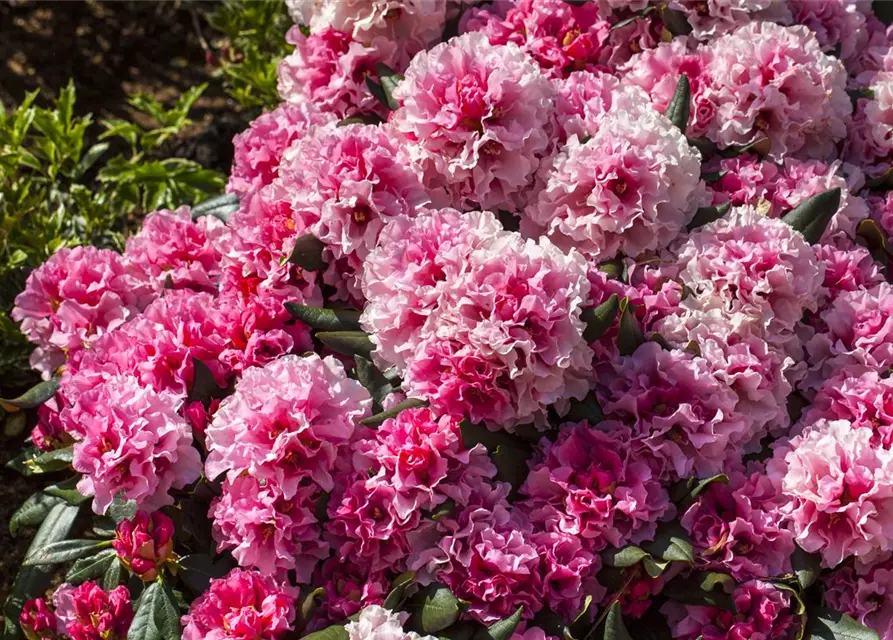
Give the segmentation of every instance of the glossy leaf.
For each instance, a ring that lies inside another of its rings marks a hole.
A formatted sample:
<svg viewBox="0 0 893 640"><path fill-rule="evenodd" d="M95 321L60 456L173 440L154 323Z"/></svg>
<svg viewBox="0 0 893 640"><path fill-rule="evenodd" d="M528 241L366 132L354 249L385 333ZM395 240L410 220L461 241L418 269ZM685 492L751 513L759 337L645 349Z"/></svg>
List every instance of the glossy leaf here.
<svg viewBox="0 0 893 640"><path fill-rule="evenodd" d="M583 310L581 318L585 324L583 335L585 340L590 343L596 341L604 335L611 327L616 319L620 309L620 301L617 294L612 294L606 301L595 307L590 307Z"/></svg>
<svg viewBox="0 0 893 640"><path fill-rule="evenodd" d="M92 555L108 545L108 541L102 541L79 539L73 540L63 540L44 545L39 549L28 553L23 562L23 566L49 565L62 563Z"/></svg>
<svg viewBox="0 0 893 640"><path fill-rule="evenodd" d="M680 76L674 93L669 104L663 113L684 135L686 130L690 114L691 104L691 87L689 79L687 75L683 73Z"/></svg>
<svg viewBox="0 0 893 640"><path fill-rule="evenodd" d="M837 187L820 193L811 197L783 216L782 220L795 229L801 232L806 240L812 244L819 241L831 220L840 207L841 195L841 188Z"/></svg>
<svg viewBox="0 0 893 640"><path fill-rule="evenodd" d="M113 549L107 549L93 556L76 560L66 575L66 581L75 584L79 584L88 580L94 580L102 578L109 569L111 563L119 563L118 557Z"/></svg>
<svg viewBox="0 0 893 640"><path fill-rule="evenodd" d="M321 241L312 234L308 233L301 236L296 239L291 253L287 261L298 266L306 271L318 271L324 269L326 264L322 257L322 253L325 246Z"/></svg>
<svg viewBox="0 0 893 640"><path fill-rule="evenodd" d="M523 615L523 606L521 606L510 616L491 625L475 634L475 640L509 640L520 623Z"/></svg>
<svg viewBox="0 0 893 640"><path fill-rule="evenodd" d="M633 354L645 341L645 337L638 320L635 315L635 308L630 303L628 298L625 298L620 301L620 325L617 339L617 343L619 351L622 356L628 356Z"/></svg>
<svg viewBox="0 0 893 640"><path fill-rule="evenodd" d="M693 218L686 227L689 231L705 225L721 218L729 211L732 203L728 202L718 205L698 208Z"/></svg>
<svg viewBox="0 0 893 640"><path fill-rule="evenodd" d="M367 359L371 359L371 354L375 346L364 332L360 331L325 331L316 333L316 336L325 346L332 350L345 355L354 356L358 355Z"/></svg>
<svg viewBox="0 0 893 640"><path fill-rule="evenodd" d="M622 616L620 603L616 600L609 608L605 621L603 639L606 640L633 640L624 623Z"/></svg>
<svg viewBox="0 0 893 640"><path fill-rule="evenodd" d="M169 586L159 581L148 584L139 599L131 626L127 635L128 640L178 640L180 636L180 613L174 596Z"/></svg>
<svg viewBox="0 0 893 640"><path fill-rule="evenodd" d="M52 496L41 491L31 495L12 515L9 522L9 531L12 536L16 536L20 529L24 527L33 527L41 524L53 508L53 507L65 501L61 498Z"/></svg>
<svg viewBox="0 0 893 640"><path fill-rule="evenodd" d="M465 608L448 587L434 583L429 585L419 594L420 608L418 619L422 632L426 634L432 634L447 628L458 621L460 615Z"/></svg>
<svg viewBox="0 0 893 640"><path fill-rule="evenodd" d="M59 389L60 381L60 376L55 376L49 380L42 381L18 397L6 399L7 398L0 398L0 405L9 412L18 409L30 409L38 407L54 396Z"/></svg>
<svg viewBox="0 0 893 640"><path fill-rule="evenodd" d="M331 309L312 307L291 302L286 302L285 306L291 315L313 329L323 331L361 331L359 320L361 312L350 309Z"/></svg>
<svg viewBox="0 0 893 640"><path fill-rule="evenodd" d="M826 609L816 609L809 612L807 627L804 636L804 640L879 640L879 635L874 631L866 627L848 615Z"/></svg>

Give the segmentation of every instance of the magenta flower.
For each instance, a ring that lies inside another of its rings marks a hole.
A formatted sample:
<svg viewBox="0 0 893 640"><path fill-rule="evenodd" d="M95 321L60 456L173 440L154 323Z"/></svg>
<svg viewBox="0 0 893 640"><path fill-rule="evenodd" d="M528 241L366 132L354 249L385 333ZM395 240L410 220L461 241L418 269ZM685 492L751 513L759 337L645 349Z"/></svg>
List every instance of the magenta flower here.
<svg viewBox="0 0 893 640"><path fill-rule="evenodd" d="M125 499L134 500L143 510L153 510L174 502L168 493L171 488L183 488L201 475L201 462L199 453L192 445L193 440L190 425L177 413L182 400L169 391L157 392L140 384L136 378L129 376L117 376L80 395L75 412L77 431L73 463L74 469L84 474L78 484L78 490L84 495L93 497L93 508L96 513L103 514L116 496L123 492Z"/></svg>
<svg viewBox="0 0 893 640"><path fill-rule="evenodd" d="M802 621L793 611L791 591L780 589L768 582L753 580L739 585L732 594L734 611L712 606L701 606L683 605L670 601L661 610L668 617L674 638L678 640L735 640L743 637L752 640L792 640L800 636Z"/></svg>
<svg viewBox="0 0 893 640"><path fill-rule="evenodd" d="M420 54L413 59L393 95L403 105L390 118L396 132L406 138L410 160L434 202L461 208L517 208L523 206L527 190L541 161L549 152L549 124L553 102L553 87L534 63L514 44L492 46L481 33L469 33Z"/></svg>
<svg viewBox="0 0 893 640"><path fill-rule="evenodd" d="M31 357L31 365L48 378L67 361L76 363L84 351L90 348L98 338L119 327L139 313L156 295L137 270L129 268L120 255L116 252L88 247L62 248L30 274L23 291L17 295L11 317L21 323L21 330L36 347Z"/></svg>
<svg viewBox="0 0 893 640"><path fill-rule="evenodd" d="M19 616L19 624L27 640L51 639L56 637L57 619L54 613L42 597L26 601Z"/></svg>
<svg viewBox="0 0 893 640"><path fill-rule="evenodd" d="M223 223L213 216L204 216L193 222L188 207L181 207L173 212L165 209L151 213L144 219L141 231L128 239L124 259L130 268L144 274L160 295L167 288L187 288L202 291L215 292L220 275L220 252L216 242L222 234Z"/></svg>
<svg viewBox="0 0 893 640"><path fill-rule="evenodd" d="M846 613L878 633L882 640L890 640L893 629L893 575L893 562L888 560L869 565L857 563L853 566L843 565L824 577L824 599L827 606Z"/></svg>
<svg viewBox="0 0 893 640"><path fill-rule="evenodd" d="M757 21L771 21L785 24L790 21L790 13L787 8L785 0L671 0L667 7L681 11L692 28L692 35L699 40L709 40L734 30L738 27Z"/></svg>
<svg viewBox="0 0 893 640"><path fill-rule="evenodd" d="M88 581L76 587L64 584L58 588L54 596L54 602L60 627L73 640L125 640L134 615L129 592L125 586L119 586L109 592L103 590L94 582Z"/></svg>
<svg viewBox="0 0 893 640"><path fill-rule="evenodd" d="M869 429L872 433L872 445L893 450L893 379L881 377L876 371L843 370L827 380L816 392L812 402L802 417L801 422L808 430L813 423L825 420L847 420L856 428Z"/></svg>
<svg viewBox="0 0 893 640"><path fill-rule="evenodd" d="M182 618L184 640L279 640L290 630L295 617L296 590L256 571L234 569L223 578L212 580L208 590L192 602L189 613Z"/></svg>
<svg viewBox="0 0 893 640"><path fill-rule="evenodd" d="M369 605L381 605L390 590L390 582L387 578L387 572L373 572L347 559L331 557L316 568L314 583L322 585L326 593L321 599L320 607L314 612L320 628L347 619Z"/></svg>
<svg viewBox="0 0 893 640"><path fill-rule="evenodd" d="M165 564L173 555L174 522L160 511L151 512L140 511L131 519L125 519L118 523L112 545L122 565L145 582L150 582L156 579Z"/></svg>
<svg viewBox="0 0 893 640"><path fill-rule="evenodd" d="M769 476L788 502L782 508L798 543L805 551L820 553L824 567L834 567L851 555L862 562L871 562L893 549L893 452L873 445L873 432L869 429L856 429L846 420L831 421L822 419L810 425L808 429L785 445L778 448L768 466Z"/></svg>

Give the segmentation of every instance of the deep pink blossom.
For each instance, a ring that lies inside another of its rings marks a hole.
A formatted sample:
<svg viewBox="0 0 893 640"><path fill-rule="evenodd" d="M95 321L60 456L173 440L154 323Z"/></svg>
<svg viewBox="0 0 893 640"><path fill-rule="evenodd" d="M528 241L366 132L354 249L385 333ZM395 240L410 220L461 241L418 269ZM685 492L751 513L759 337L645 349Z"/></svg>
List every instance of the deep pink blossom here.
<svg viewBox="0 0 893 640"><path fill-rule="evenodd" d="M120 585L107 593L93 581L88 581L76 587L64 584L58 588L54 596L54 602L60 626L60 633L64 628L64 633L73 640L125 640L134 615L131 599L127 587Z"/></svg>
<svg viewBox="0 0 893 640"><path fill-rule="evenodd" d="M150 582L156 579L161 569L171 557L173 550L174 522L160 511L151 512L139 511L133 518L121 520L116 527L115 536L112 545L120 561L126 568L145 582Z"/></svg>
<svg viewBox="0 0 893 640"><path fill-rule="evenodd" d="M19 624L27 640L54 639L57 626L57 620L55 614L49 607L45 599L41 598L35 598L24 603L19 618Z"/></svg>
<svg viewBox="0 0 893 640"><path fill-rule="evenodd" d="M882 640L890 640L893 636L893 562L887 560L871 565L843 565L823 578L825 603L836 610L846 613L875 631Z"/></svg>
<svg viewBox="0 0 893 640"><path fill-rule="evenodd" d="M192 602L189 613L182 618L184 640L275 640L283 637L290 629L295 617L296 590L256 571L234 569L223 578L212 580L208 590Z"/></svg>

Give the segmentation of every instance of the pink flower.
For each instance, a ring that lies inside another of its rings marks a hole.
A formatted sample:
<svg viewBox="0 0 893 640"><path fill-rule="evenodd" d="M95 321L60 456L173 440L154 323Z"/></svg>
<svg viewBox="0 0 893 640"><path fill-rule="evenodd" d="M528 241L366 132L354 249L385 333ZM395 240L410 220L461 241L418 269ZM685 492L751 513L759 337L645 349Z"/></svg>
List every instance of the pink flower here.
<svg viewBox="0 0 893 640"><path fill-rule="evenodd" d="M872 445L893 449L893 379L881 377L877 371L869 370L861 371L844 369L824 382L818 389L810 405L802 417L800 422L808 429L815 423L824 420L848 420L854 428L867 429L872 432Z"/></svg>
<svg viewBox="0 0 893 640"><path fill-rule="evenodd" d="M141 231L128 239L124 259L129 267L145 275L160 295L167 288L185 288L215 292L220 274L220 252L215 242L221 234L223 223L213 216L203 216L196 221L192 220L189 208L184 206L174 211L163 209L149 214L144 220Z"/></svg>
<svg viewBox="0 0 893 640"><path fill-rule="evenodd" d="M41 451L48 451L65 447L72 443L72 438L65 430L65 426L60 416L56 396L40 406L37 410L38 422L31 432L31 443Z"/></svg>
<svg viewBox="0 0 893 640"><path fill-rule="evenodd" d="M334 129L325 129L304 138L285 153L277 186L288 200L294 215L312 222L309 230L327 246L324 257L334 271L333 276L340 289L348 289L345 298L362 299L359 282L364 260L375 247L382 229L389 220L401 215L415 217L418 207L429 202L424 189L409 165L402 147L382 127L351 125ZM343 263L347 268L337 268Z"/></svg>
<svg viewBox="0 0 893 640"><path fill-rule="evenodd" d="M807 26L814 33L825 51L832 51L839 46L838 57L849 66L863 51L868 44L870 34L866 24L868 16L871 15L871 3L864 0L830 0L823 2L811 2L807 0L787 0L787 4L791 11L795 23Z"/></svg>
<svg viewBox="0 0 893 640"><path fill-rule="evenodd" d="M421 49L425 49L440 39L443 32L446 16L447 0L411 0L394 4L389 0L298 0L296 10L291 13L297 16L294 21L307 25L314 33L330 28L350 34L359 42L368 43L380 38L399 43L407 60Z"/></svg>
<svg viewBox="0 0 893 640"><path fill-rule="evenodd" d="M335 117L323 113L309 103L295 105L284 101L274 110L264 113L253 121L245 131L236 135L233 141L234 151L233 165L226 191L238 194L242 197L272 182L278 174L280 161L283 153L293 142L302 138L315 126L329 124Z"/></svg>
<svg viewBox="0 0 893 640"><path fill-rule="evenodd" d="M576 535L553 529L534 533L530 538L536 546L541 557L545 600L546 606L549 610L557 613L567 620L573 620L582 610L586 596L591 595L597 602L606 590L597 582L596 575L601 567L600 557L586 548L586 542Z"/></svg>
<svg viewBox="0 0 893 640"><path fill-rule="evenodd" d="M604 431L604 423L597 429L584 422L573 424L564 424L556 442L541 441L542 454L533 465L521 492L526 495L525 508L533 522L547 524L551 528L580 537L587 548L597 553L609 545L620 548L630 543L635 544L653 538L657 521L673 511L666 493L653 473L647 461L635 458L628 439L621 430Z"/></svg>
<svg viewBox="0 0 893 640"><path fill-rule="evenodd" d="M549 153L550 137L549 124L553 102L553 88L534 63L515 45L493 46L482 33L469 33L421 53L412 60L403 80L393 93L402 106L390 117L395 131L406 137L410 161L435 202L442 201L458 208L518 208L522 206L528 189L542 158Z"/></svg>
<svg viewBox="0 0 893 640"><path fill-rule="evenodd" d="M396 66L397 44L380 37L369 43L358 42L348 34L330 27L306 36L302 33L299 26L295 24L286 35L286 41L295 46L295 51L280 61L278 69L278 91L284 101L297 105L311 104L323 112L341 118L362 113L374 113L385 117L388 111L369 90L366 84L367 75L377 80L376 65L382 63L392 67Z"/></svg>
<svg viewBox="0 0 893 640"><path fill-rule="evenodd" d="M587 377L591 367L591 354L582 335L581 305L587 298L589 286L583 257L574 250L566 255L544 238L524 241L518 234L506 232L470 256L460 277L446 285L436 314L428 317L428 335L405 373L404 386L409 395L429 399L434 409L455 415L467 415L473 422L485 421L493 428L503 428L535 419L550 404L584 396L588 389Z"/></svg>
<svg viewBox="0 0 893 640"><path fill-rule="evenodd" d="M733 30L740 26L762 20L785 22L790 19L790 14L785 5L786 0L673 0L667 5L670 9L681 11L693 30L693 36L699 40L709 40Z"/></svg>
<svg viewBox="0 0 893 640"><path fill-rule="evenodd" d="M707 128L707 135L722 148L749 143L766 136L771 144L770 156L775 159L794 153L813 158L824 158L834 152L834 144L846 135L852 109L846 90L846 71L839 61L824 54L814 35L805 26L784 27L768 22L755 22L709 42L704 74L710 79L703 97L715 106L715 113Z"/></svg>
<svg viewBox="0 0 893 640"><path fill-rule="evenodd" d="M781 509L789 521L797 542L805 551L821 553L823 566L834 567L851 555L863 562L870 562L893 548L893 452L872 445L872 431L868 429L854 429L850 422L843 420L830 421L822 419L810 425L806 431L778 449L768 466L769 476L789 502Z"/></svg>
<svg viewBox="0 0 893 640"><path fill-rule="evenodd" d="M117 376L78 396L76 411L77 441L74 447L73 468L84 474L78 484L78 490L84 495L93 496L93 508L96 513L103 514L116 495L123 492L125 499L135 500L140 508L150 511L174 502L168 494L170 488L183 488L201 475L201 460L198 452L192 445L192 432L188 424L177 412L182 400L172 393L165 391L158 392L141 385L135 377Z"/></svg>
<svg viewBox="0 0 893 640"><path fill-rule="evenodd" d="M738 581L754 578L768 578L790 572L790 558L794 551L793 534L784 527L784 519L778 507L785 503L761 468L749 474L732 471L729 483L713 482L697 498L681 517L680 522L688 532L696 551L696 565L705 569L729 572Z"/></svg>
<svg viewBox="0 0 893 640"><path fill-rule="evenodd" d="M870 216L881 228L888 237L893 236L893 194L888 192L884 195L870 195L866 198L866 202L870 211Z"/></svg>
<svg viewBox="0 0 893 640"><path fill-rule="evenodd" d="M893 285L883 282L870 289L842 292L820 317L824 329L816 333L805 345L811 366L810 386L814 387L841 369L853 366L858 366L881 370L893 366Z"/></svg>
<svg viewBox="0 0 893 640"><path fill-rule="evenodd" d="M708 361L687 351L676 349L666 352L658 343L648 342L638 348L635 353L607 367L599 377L606 383L599 391L602 407L608 417L630 427L634 450L666 467L663 474L671 478L685 478L694 473L700 476L722 472L727 462L737 458L753 435L751 421L735 411L738 396L729 386L711 375L711 367Z"/></svg>
<svg viewBox="0 0 893 640"><path fill-rule="evenodd" d="M385 572L371 572L348 559L331 557L317 567L314 584L321 584L326 592L321 599L320 607L313 613L319 620L319 626L324 627L351 617L363 608L372 605L381 605L390 590L390 583Z"/></svg>
<svg viewBox="0 0 893 640"><path fill-rule="evenodd" d="M405 632L402 626L410 615L404 612L393 612L380 606L372 605L363 609L356 620L344 626L350 640L434 640L434 636L420 636L416 632Z"/></svg>
<svg viewBox="0 0 893 640"><path fill-rule="evenodd" d="M290 630L295 617L295 603L297 594L290 586L280 584L256 571L234 569L223 578L212 580L208 590L192 602L189 613L182 618L184 640L277 640Z"/></svg>
<svg viewBox="0 0 893 640"><path fill-rule="evenodd" d="M603 69L608 60L611 49L607 46L610 33L610 24L601 15L596 2L575 4L567 3L562 0L521 0L510 8L504 16L493 12L493 7L471 9L462 16L460 28L463 32L480 32L486 35L491 44L497 45L514 44L536 61L543 71L553 77L565 77L575 71L586 70L590 71Z"/></svg>
<svg viewBox="0 0 893 640"><path fill-rule="evenodd" d="M150 514L140 510L132 519L121 520L116 527L113 547L123 565L132 573L145 582L150 582L156 579L161 569L172 555L173 547L174 523L170 518L158 510Z"/></svg>
<svg viewBox="0 0 893 640"><path fill-rule="evenodd" d="M130 595L125 586L119 586L109 592L104 591L94 582L88 581L78 586L63 585L56 591L55 598L56 612L64 626L65 633L73 640L125 640L134 615Z"/></svg>
<svg viewBox="0 0 893 640"><path fill-rule="evenodd" d="M61 248L30 275L23 291L17 295L11 317L21 323L21 330L37 347L31 356L31 365L48 378L67 361L76 361L98 338L122 325L141 311L156 295L136 270L130 269L120 255L112 251L88 247Z"/></svg>
<svg viewBox="0 0 893 640"><path fill-rule="evenodd" d="M840 242L839 244L850 244L849 248L837 248L832 245L815 245L816 258L824 264L825 270L823 286L824 290L820 300L820 307L826 307L844 292L870 289L886 280L880 266L868 250L861 246L853 244Z"/></svg>
<svg viewBox="0 0 893 640"><path fill-rule="evenodd" d="M311 480L328 492L333 488L331 469L339 453L352 438L356 421L366 415L371 405L369 394L359 383L346 377L342 364L330 356L323 359L315 354L305 357L285 356L265 366L247 369L238 383L234 394L223 400L206 432L207 449L206 472L210 479L226 473L232 481L244 471L258 478L270 478L280 485L285 498L290 498L304 480Z"/></svg>
<svg viewBox="0 0 893 640"><path fill-rule="evenodd" d="M19 624L27 640L51 639L55 637L57 622L56 616L42 597L26 601L19 617Z"/></svg>
<svg viewBox="0 0 893 640"><path fill-rule="evenodd" d="M264 575L275 575L277 571L297 569L298 583L308 583L315 564L328 554L328 545L322 541L315 511L320 492L315 485L301 485L288 497L273 480L260 481L248 475L241 475L224 482L221 495L213 501L209 514L212 521L212 532L219 552L229 549L240 566L259 569Z"/></svg>
<svg viewBox="0 0 893 640"><path fill-rule="evenodd" d="M872 78L870 89L871 97L858 99L852 127L849 132L844 151L847 160L864 168L869 175L876 176L882 174L891 167L893 151L893 69L882 71Z"/></svg>
<svg viewBox="0 0 893 640"><path fill-rule="evenodd" d="M751 207L738 207L720 219L695 230L679 251L678 263L682 268L679 279L697 295L694 305L703 308L718 308L727 314L744 314L766 325L767 338L776 338L792 331L806 310L816 311L817 299L823 280L823 267L816 259L815 252L801 234L782 221L767 218Z"/></svg>
<svg viewBox="0 0 893 640"><path fill-rule="evenodd" d="M555 108L554 115L560 134L560 142L564 143L569 138L574 135L581 139L594 134L598 129L598 124L602 116L622 100L622 108L629 108L634 98L641 98L642 94L634 90L624 90L619 79L608 72L597 73L582 71L570 74L566 79L556 79L552 82L555 92Z"/></svg>
<svg viewBox="0 0 893 640"><path fill-rule="evenodd" d="M362 285L366 302L361 321L363 327L377 347L374 355L385 370L390 364L404 370L434 321L428 321L437 315L438 303L443 292L467 266L468 255L502 233L502 228L496 217L487 212L472 212L464 215L452 209L424 212L415 219L402 217L393 221L383 229L378 246L365 261Z"/></svg>
<svg viewBox="0 0 893 640"><path fill-rule="evenodd" d="M734 610L711 606L681 605L670 600L661 610L667 617L671 627L673 638L680 640L720 640L744 638L751 640L793 640L798 637L802 629L800 616L794 613L791 592L777 588L772 584L757 579L738 585L732 595Z"/></svg>
<svg viewBox="0 0 893 640"><path fill-rule="evenodd" d="M678 235L695 211L703 194L703 185L700 180L700 155L671 122L648 105L646 96L642 94L636 107L615 108L595 120L595 133L585 144L573 136L549 166L544 166L542 174L546 183L535 202L524 210L526 218L563 249L575 248L596 259L609 259L619 252L634 257L645 251L664 248Z"/></svg>
<svg viewBox="0 0 893 640"><path fill-rule="evenodd" d="M853 567L845 564L823 578L824 586L824 598L826 605L850 615L879 634L882 640L890 640L893 629L893 562L888 560L871 565L857 564Z"/></svg>
<svg viewBox="0 0 893 640"><path fill-rule="evenodd" d="M868 216L868 209L864 200L853 193L862 187L862 177L857 171L846 176L841 162L826 163L819 160L801 160L787 157L782 164L778 164L749 155L720 160L717 167L724 175L721 179L712 183L714 204L730 201L734 206L751 205L771 218L778 218L816 194L835 188L841 188L841 202L838 211L832 218L820 242L824 244L832 242L843 247L849 239L855 238L857 224Z"/></svg>

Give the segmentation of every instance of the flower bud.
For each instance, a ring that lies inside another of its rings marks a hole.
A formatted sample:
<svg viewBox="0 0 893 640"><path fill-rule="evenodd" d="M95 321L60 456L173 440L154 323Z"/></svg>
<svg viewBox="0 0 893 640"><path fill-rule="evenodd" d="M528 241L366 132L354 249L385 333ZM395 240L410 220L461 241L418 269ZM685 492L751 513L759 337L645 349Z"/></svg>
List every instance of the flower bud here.
<svg viewBox="0 0 893 640"><path fill-rule="evenodd" d="M160 569L172 555L174 527L172 520L162 513L157 511L150 514L140 511L131 520L123 520L117 525L113 546L122 564L131 572L147 582L156 579Z"/></svg>

